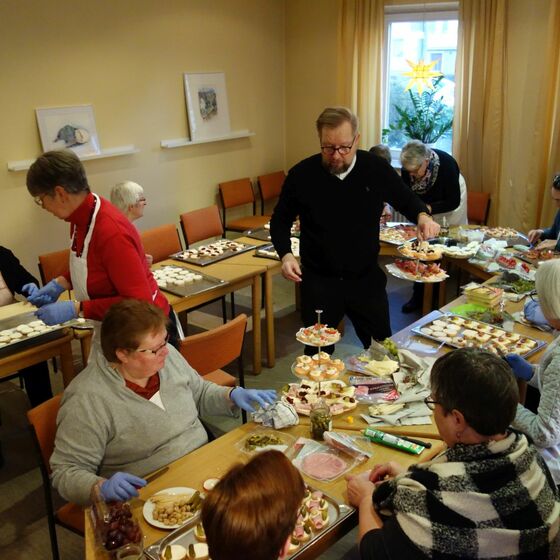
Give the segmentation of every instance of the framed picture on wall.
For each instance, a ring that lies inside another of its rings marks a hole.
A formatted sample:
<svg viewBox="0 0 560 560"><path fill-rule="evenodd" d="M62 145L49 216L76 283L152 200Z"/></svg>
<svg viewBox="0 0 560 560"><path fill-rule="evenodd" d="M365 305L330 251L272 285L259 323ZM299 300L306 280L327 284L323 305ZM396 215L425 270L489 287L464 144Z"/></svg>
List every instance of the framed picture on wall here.
<svg viewBox="0 0 560 560"><path fill-rule="evenodd" d="M45 151L61 149L72 149L78 156L95 155L100 153L100 149L92 104L62 107L42 108L36 108L37 121L43 149Z"/></svg>
<svg viewBox="0 0 560 560"><path fill-rule="evenodd" d="M230 122L225 80L225 75L222 71L213 73L184 73L184 80L185 92L190 133L193 141L213 138L230 134Z"/></svg>

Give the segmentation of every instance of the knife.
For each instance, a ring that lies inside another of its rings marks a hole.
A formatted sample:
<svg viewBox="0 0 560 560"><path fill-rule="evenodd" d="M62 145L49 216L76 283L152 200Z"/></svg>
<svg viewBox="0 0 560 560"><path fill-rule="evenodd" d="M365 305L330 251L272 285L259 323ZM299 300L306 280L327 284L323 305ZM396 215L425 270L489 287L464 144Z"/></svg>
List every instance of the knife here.
<svg viewBox="0 0 560 560"><path fill-rule="evenodd" d="M169 470L169 466L166 466L161 469L157 471L153 474L145 478L147 484L151 483L152 482L160 476L165 473Z"/></svg>

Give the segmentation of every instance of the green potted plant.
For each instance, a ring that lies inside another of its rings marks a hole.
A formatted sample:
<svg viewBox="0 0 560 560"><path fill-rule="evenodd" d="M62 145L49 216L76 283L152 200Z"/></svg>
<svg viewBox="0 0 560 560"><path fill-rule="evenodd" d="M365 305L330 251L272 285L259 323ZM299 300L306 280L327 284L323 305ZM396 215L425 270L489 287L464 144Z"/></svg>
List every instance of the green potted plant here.
<svg viewBox="0 0 560 560"><path fill-rule="evenodd" d="M412 89L408 90L410 103L405 106L393 105L399 118L382 131L384 143L388 140L391 133L398 133L403 134L410 139L417 139L426 144L433 144L452 128L453 120L452 109L443 103L443 95L438 95L443 75L433 79L432 85L434 89L427 89L420 94Z"/></svg>

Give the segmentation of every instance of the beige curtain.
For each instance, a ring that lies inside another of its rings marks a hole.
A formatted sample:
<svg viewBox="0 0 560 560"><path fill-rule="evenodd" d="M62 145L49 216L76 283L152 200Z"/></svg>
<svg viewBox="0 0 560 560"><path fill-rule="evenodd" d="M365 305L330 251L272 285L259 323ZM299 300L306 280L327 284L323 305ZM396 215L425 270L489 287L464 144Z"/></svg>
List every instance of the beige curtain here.
<svg viewBox="0 0 560 560"><path fill-rule="evenodd" d="M492 196L490 222L500 205L499 186L501 182L501 167L503 144L504 112L504 88L506 68L506 50L507 0L461 0L459 18L459 36L456 69L456 100L453 151L470 190L488 192Z"/></svg>
<svg viewBox="0 0 560 560"><path fill-rule="evenodd" d="M384 0L342 0L340 5L338 41L338 96L340 103L352 109L359 116L361 135L360 147L366 149L381 141L383 82L384 16Z"/></svg>

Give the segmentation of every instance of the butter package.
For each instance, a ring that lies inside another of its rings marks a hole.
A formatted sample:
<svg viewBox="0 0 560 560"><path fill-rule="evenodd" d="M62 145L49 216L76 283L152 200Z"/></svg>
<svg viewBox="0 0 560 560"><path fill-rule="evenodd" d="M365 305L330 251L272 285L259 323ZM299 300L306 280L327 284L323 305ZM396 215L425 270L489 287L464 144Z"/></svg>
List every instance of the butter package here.
<svg viewBox="0 0 560 560"><path fill-rule="evenodd" d="M390 447L412 454L419 455L424 451L425 447L405 440L393 435L368 427L363 432L364 436L376 443Z"/></svg>

